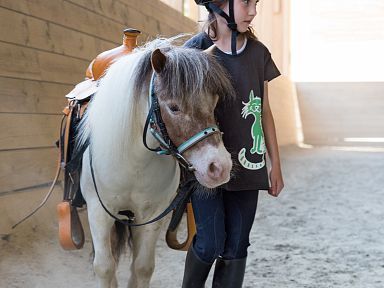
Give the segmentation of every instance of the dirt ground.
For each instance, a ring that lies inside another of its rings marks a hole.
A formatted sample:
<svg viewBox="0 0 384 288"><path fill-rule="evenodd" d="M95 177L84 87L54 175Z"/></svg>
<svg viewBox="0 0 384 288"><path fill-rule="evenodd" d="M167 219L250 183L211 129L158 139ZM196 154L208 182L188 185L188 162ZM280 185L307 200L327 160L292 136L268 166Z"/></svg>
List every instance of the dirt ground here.
<svg viewBox="0 0 384 288"><path fill-rule="evenodd" d="M294 288L301 287L327 288L334 287L384 288L384 153L335 151L328 148L302 149L295 147L286 147L281 150L286 187L284 193L276 200L265 193L261 194L258 211L251 235L251 241L244 287ZM95 287L95 281L91 266L91 242L88 230L86 246L80 251L63 251L58 244L56 219L53 213L45 226L29 222L21 225L10 235L3 235L0 241L0 287ZM166 247L163 233L158 243L156 266L151 288L180 287L182 276L185 253L171 250ZM129 276L129 251L120 264L118 275L120 283L119 287L125 287Z"/></svg>

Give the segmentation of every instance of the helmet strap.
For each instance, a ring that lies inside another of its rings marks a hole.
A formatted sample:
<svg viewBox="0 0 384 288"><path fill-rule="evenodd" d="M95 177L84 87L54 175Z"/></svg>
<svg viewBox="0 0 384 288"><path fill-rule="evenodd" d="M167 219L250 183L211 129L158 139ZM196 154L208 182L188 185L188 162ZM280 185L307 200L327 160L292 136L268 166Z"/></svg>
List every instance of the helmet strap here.
<svg viewBox="0 0 384 288"><path fill-rule="evenodd" d="M228 0L229 2L229 15L228 15L221 9L217 6L211 2L206 4L206 9L211 10L216 13L222 17L227 21L227 25L230 30L232 31L231 40L231 49L232 55L237 55L236 43L237 35L239 34L237 30L237 25L235 21L234 12L234 5L233 0Z"/></svg>

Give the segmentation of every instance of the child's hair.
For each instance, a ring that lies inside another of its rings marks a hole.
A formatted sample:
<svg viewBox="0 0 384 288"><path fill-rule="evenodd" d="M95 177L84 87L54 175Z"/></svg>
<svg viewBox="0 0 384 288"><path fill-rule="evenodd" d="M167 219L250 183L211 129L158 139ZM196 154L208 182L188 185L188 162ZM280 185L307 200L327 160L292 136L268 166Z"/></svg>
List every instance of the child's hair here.
<svg viewBox="0 0 384 288"><path fill-rule="evenodd" d="M204 30L202 31L207 31L207 33L209 36L213 41L217 40L217 20L216 16L211 9L209 12L208 19L204 24L202 29ZM252 39L257 40L257 36L256 36L253 28L249 26L247 31L243 33L248 39ZM223 0L225 1L227 0Z"/></svg>

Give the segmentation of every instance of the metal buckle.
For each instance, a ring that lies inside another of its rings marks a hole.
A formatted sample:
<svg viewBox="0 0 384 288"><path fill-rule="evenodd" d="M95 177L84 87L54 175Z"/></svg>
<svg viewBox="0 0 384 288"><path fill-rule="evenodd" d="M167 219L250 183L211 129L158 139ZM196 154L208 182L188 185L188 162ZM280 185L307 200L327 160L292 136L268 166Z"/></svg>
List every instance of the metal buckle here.
<svg viewBox="0 0 384 288"><path fill-rule="evenodd" d="M197 171L196 170L190 162L186 159L179 153L174 153L174 155L178 162L186 169L191 172Z"/></svg>

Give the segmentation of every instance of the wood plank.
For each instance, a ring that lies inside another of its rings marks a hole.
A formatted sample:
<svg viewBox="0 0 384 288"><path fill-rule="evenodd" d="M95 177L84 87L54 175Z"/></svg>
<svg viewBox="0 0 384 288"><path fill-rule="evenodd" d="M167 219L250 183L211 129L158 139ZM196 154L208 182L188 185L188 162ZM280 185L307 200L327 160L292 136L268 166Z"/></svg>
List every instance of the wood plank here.
<svg viewBox="0 0 384 288"><path fill-rule="evenodd" d="M125 11L131 11L129 15L136 14L141 15L141 17L150 17L153 19L166 24L171 27L175 27L176 30L188 26L193 27L196 23L192 20L184 16L179 12L161 1L151 0L149 1L145 0L141 1L129 0L120 0L116 1L110 0L77 0L75 1L85 7L89 7L99 13L115 18L123 23L124 19L129 19ZM72 2L76 0L68 0ZM136 18L131 19L135 20Z"/></svg>
<svg viewBox="0 0 384 288"><path fill-rule="evenodd" d="M39 50L38 54L41 71L41 75L43 80L55 82L59 83L76 84L84 80L84 73L89 65L89 61L85 61L72 58L65 56L61 56L56 54L45 52L40 52Z"/></svg>
<svg viewBox="0 0 384 288"><path fill-rule="evenodd" d="M0 17L2 25L0 25L0 39L6 42L18 44L32 48L36 48L55 53L84 59L90 61L101 52L107 50L111 49L117 46L115 43L108 42L61 26L16 12L8 9L0 8Z"/></svg>
<svg viewBox="0 0 384 288"><path fill-rule="evenodd" d="M111 41L117 44L121 42L121 32L124 27L124 25L96 14L78 5L65 1L39 0L17 0L18 4L12 3L16 1L6 0L0 0L0 7L3 7L16 10L43 20L62 25L62 26L86 33L107 41Z"/></svg>
<svg viewBox="0 0 384 288"><path fill-rule="evenodd" d="M58 152L57 148L50 148L46 149L19 150L13 151L0 151L0 193L6 191L14 190L37 185L40 184L47 183L53 180L57 166Z"/></svg>
<svg viewBox="0 0 384 288"><path fill-rule="evenodd" d="M197 23L191 19L183 15L179 12L174 10L173 11L172 15L170 15L170 10L169 6L164 3L160 2L156 3L153 1L143 0L145 1L141 1L146 4L148 8L148 15L152 15L156 14L160 23L168 23L169 26L177 31L177 33L192 33L197 31L198 27ZM129 0L133 3L135 1Z"/></svg>
<svg viewBox="0 0 384 288"><path fill-rule="evenodd" d="M0 71L0 76L16 77L23 78L38 80L42 80L41 75L38 58L38 55L36 51L32 49L24 49L17 46L4 43L0 43L0 67L3 67Z"/></svg>
<svg viewBox="0 0 384 288"><path fill-rule="evenodd" d="M146 29L146 18L144 14L136 9L136 7L132 7L118 1L113 1L83 0L75 1L69 0L70 3L76 4L97 14L102 15L111 19L114 19L125 26L149 32Z"/></svg>
<svg viewBox="0 0 384 288"><path fill-rule="evenodd" d="M40 51L30 48L23 47L12 44L4 43L0 43L0 65L2 68L0 71L0 76L34 80L40 80L68 84L74 84L80 82L84 77L84 72L89 65L88 61L73 58L47 52Z"/></svg>
<svg viewBox="0 0 384 288"><path fill-rule="evenodd" d="M72 90L74 86L69 84L60 84L36 81L24 80L0 77L0 112L34 113L60 113L67 103L65 96L68 92Z"/></svg>
<svg viewBox="0 0 384 288"><path fill-rule="evenodd" d="M29 12L28 1L23 1L5 0L0 0L0 6L3 7L7 7L7 8L27 14L29 14Z"/></svg>
<svg viewBox="0 0 384 288"><path fill-rule="evenodd" d="M124 2L129 3L132 7L136 6L139 11L145 11L146 14L150 16L153 15L162 23L169 23L170 27L175 27L175 29L180 29L181 26L183 30L187 27L194 28L196 25L195 21L183 15L178 11L174 9L165 3L159 1L145 0L141 1L129 0L119 0L120 2ZM180 31L178 32L189 32L184 30Z"/></svg>
<svg viewBox="0 0 384 288"><path fill-rule="evenodd" d="M0 132L0 150L13 149L27 148L46 147L53 146L59 137L60 124L62 116L60 115L34 114L16 114L0 113Z"/></svg>
<svg viewBox="0 0 384 288"><path fill-rule="evenodd" d="M97 13L116 20L125 25L130 26L148 33L152 36L162 35L167 36L172 36L182 32L193 32L196 28L196 23L192 20L184 16L178 11L159 1L133 1L127 0L123 1L103 0L66 0L68 1L80 5Z"/></svg>
<svg viewBox="0 0 384 288"><path fill-rule="evenodd" d="M0 217L0 234L10 234L15 232L11 227L16 223L22 219L39 205L44 198L50 187L40 187L23 191L6 193L5 195L0 195L0 211L2 211L2 217ZM18 227L18 229L32 229L37 226L50 227L54 232L57 228L56 204L62 201L63 195L63 190L62 185L58 184L55 187L51 196L45 205L35 214L25 222Z"/></svg>

